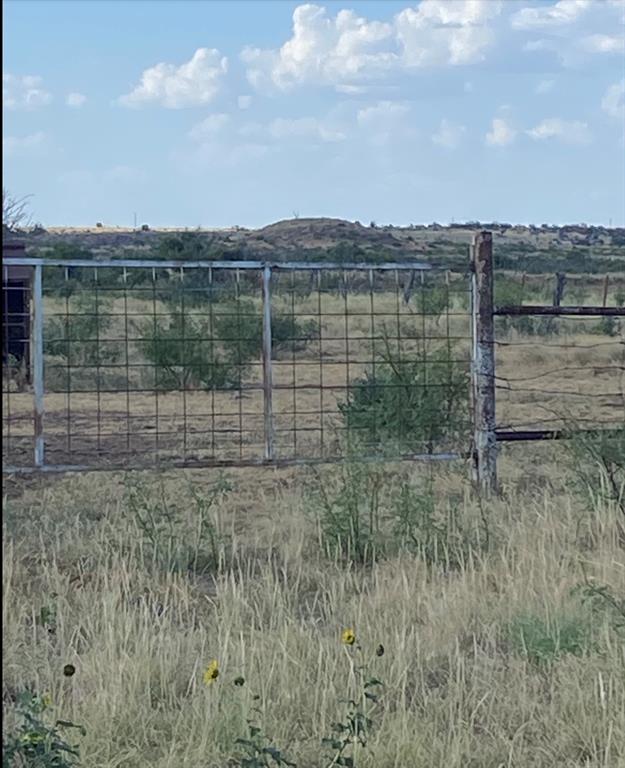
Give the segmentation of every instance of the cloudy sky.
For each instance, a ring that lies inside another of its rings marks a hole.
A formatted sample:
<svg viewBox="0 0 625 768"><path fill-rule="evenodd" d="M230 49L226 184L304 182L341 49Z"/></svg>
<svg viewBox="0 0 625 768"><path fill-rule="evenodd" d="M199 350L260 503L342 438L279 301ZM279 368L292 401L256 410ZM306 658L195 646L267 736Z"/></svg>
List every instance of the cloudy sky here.
<svg viewBox="0 0 625 768"><path fill-rule="evenodd" d="M401 224L473 219L530 223L589 222L625 226L625 0L444 0L299 3L289 2L72 0L5 0L3 7L3 184L15 195L32 194L33 217L45 225L133 224L134 215L153 226L259 226L297 214Z"/></svg>

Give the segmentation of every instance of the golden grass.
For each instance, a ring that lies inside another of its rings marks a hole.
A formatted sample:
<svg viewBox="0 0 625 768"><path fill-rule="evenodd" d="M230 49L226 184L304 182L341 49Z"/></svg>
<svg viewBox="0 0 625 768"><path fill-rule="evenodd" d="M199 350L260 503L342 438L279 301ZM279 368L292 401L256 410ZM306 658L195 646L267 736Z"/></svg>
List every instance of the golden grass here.
<svg viewBox="0 0 625 768"><path fill-rule="evenodd" d="M517 450L502 462L505 496L480 508L467 489L463 467L438 469L435 480L440 505L455 504L465 519L488 517L490 550L471 552L461 567L451 571L404 552L366 568L329 561L318 544L319 530L299 471L232 471L235 490L211 515L220 537L221 568L210 574L167 568L155 557L129 507L122 474L73 476L12 488L14 496L5 501L5 531L3 555L4 701L24 686L52 693L53 715L83 724L88 732L81 742L83 765L89 768L203 766L221 768L236 754L234 739L245 735L244 708L252 689L261 693L262 726L300 767L324 767L319 740L339 717L349 671L339 636L349 626L370 649L383 642L387 653L374 666L385 687L369 749L361 757L361 768L453 768L587 766L610 768L625 764L625 646L604 612L592 619L593 646L541 669L511 643L504 628L516 618L531 615L554 621L561 615L584 618L584 609L570 593L587 572L622 595L625 590L622 544L618 541L618 510L609 504L585 505L572 495L557 457ZM166 506L176 506L191 531L198 523L190 487L207 488L216 473L190 472L143 476L153 502L163 493ZM213 657L220 662L220 679L208 689L202 683L202 671ZM56 632L50 635L37 619L43 606L56 606ZM389 467L390 482L401 482L426 470L413 467ZM328 469L321 477L327 490L336 486L336 472ZM76 676L67 680L61 672L65 663L76 665ZM246 677L244 690L231 685L237 675Z"/></svg>

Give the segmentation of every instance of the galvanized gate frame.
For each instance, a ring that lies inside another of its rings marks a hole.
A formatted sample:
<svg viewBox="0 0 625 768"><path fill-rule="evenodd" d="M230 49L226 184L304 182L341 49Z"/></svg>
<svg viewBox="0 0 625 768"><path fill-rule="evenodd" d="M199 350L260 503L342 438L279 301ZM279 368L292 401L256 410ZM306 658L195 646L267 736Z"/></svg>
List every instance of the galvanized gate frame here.
<svg viewBox="0 0 625 768"><path fill-rule="evenodd" d="M262 276L262 353L264 428L264 461L245 462L249 464L285 465L307 463L324 463L326 459L276 459L274 445L272 346L271 303L271 278L275 271L357 271L370 272L398 271L415 273L433 270L433 265L422 262L352 263L312 262L221 261L142 260L128 259L53 259L9 257L3 260L3 266L27 266L33 268L32 305L32 347L34 416L34 449L33 466L27 467L3 466L3 474L26 474L36 472L60 472L99 469L91 466L46 464L45 433L43 338L43 267L109 268L188 269L194 268L259 271ZM445 461L462 457L465 453L440 453L436 454L415 454L398 457L403 460ZM201 462L174 462L170 466L202 466ZM220 466L220 461L212 461L204 466ZM117 467L108 465L105 469L114 469Z"/></svg>

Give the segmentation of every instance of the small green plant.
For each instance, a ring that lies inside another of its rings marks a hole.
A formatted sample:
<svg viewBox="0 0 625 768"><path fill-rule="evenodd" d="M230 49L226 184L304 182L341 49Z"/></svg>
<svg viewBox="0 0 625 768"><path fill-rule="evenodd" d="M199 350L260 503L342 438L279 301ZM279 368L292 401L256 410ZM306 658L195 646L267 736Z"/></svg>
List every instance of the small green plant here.
<svg viewBox="0 0 625 768"><path fill-rule="evenodd" d="M225 499L233 488L225 477L220 477L214 485L206 491L191 487L191 493L195 506L191 520L177 502L166 499L163 484L157 496L147 486L137 481L129 485L126 491L126 504L143 536L144 541L152 550L154 560L166 570L202 573L217 571L222 561L223 541L213 517L213 512Z"/></svg>
<svg viewBox="0 0 625 768"><path fill-rule="evenodd" d="M50 602L41 606L39 614L39 624L44 628L45 628L50 635L55 635L57 628L57 607L55 601L57 597L57 593L52 593L50 596Z"/></svg>
<svg viewBox="0 0 625 768"><path fill-rule="evenodd" d="M384 656L384 647L380 644L370 659L366 658L364 650L358 642L354 630L347 629L342 632L341 641L345 647L349 665L349 674L346 688L349 693L349 698L342 700L344 711L342 718L332 724L333 735L322 738L322 746L328 754L324 760L325 768L340 766L347 768L357 768L360 756L366 750L370 733L374 725L373 717L378 706L381 691L383 687L382 681L370 675L369 668L372 658Z"/></svg>
<svg viewBox="0 0 625 768"><path fill-rule="evenodd" d="M547 620L532 614L517 617L508 625L508 635L514 649L533 663L539 665L551 665L567 654L582 655L590 649L592 645L589 620L585 616L574 614L569 615L561 614Z"/></svg>
<svg viewBox="0 0 625 768"><path fill-rule="evenodd" d="M606 501L616 504L625 517L625 426L616 429L592 431L571 430L571 439L567 441L567 446L574 486L578 492L594 505L598 501Z"/></svg>
<svg viewBox="0 0 625 768"><path fill-rule="evenodd" d="M235 742L241 754L236 758L233 764L242 768L268 768L272 766L285 766L294 768L297 764L291 761L284 756L283 752L272 744L272 740L265 735L261 727L256 724L253 719L247 718L248 733L247 737L237 738ZM253 707L251 711L261 712L259 708Z"/></svg>
<svg viewBox="0 0 625 768"><path fill-rule="evenodd" d="M479 521L467 520L454 503L438 501L435 491L431 477L419 482L401 482L384 491L384 495L388 500L391 527L392 548L411 551L430 566L442 566L448 570L460 568L466 563L472 552L482 552L488 549L490 542L489 523L484 510Z"/></svg>
<svg viewBox="0 0 625 768"><path fill-rule="evenodd" d="M619 323L617 318L612 316L604 316L597 323L595 331L597 334L604 335L611 337L615 337L619 335Z"/></svg>
<svg viewBox="0 0 625 768"><path fill-rule="evenodd" d="M48 695L41 696L25 691L18 695L16 706L17 724L14 730L3 738L3 768L71 768L78 765L80 755L78 747L69 743L62 735L61 730L78 729L82 735L86 734L84 728L68 721L57 720L52 724L48 723L46 713L52 704Z"/></svg>
<svg viewBox="0 0 625 768"><path fill-rule="evenodd" d="M380 493L384 483L384 473L378 468L358 461L348 461L341 465L339 479L335 494L328 486L326 481L313 471L314 481L309 487L311 501L319 520L322 546L329 557L339 556L355 562L365 563L374 560L382 544L381 520L382 514L382 501Z"/></svg>
<svg viewBox="0 0 625 768"><path fill-rule="evenodd" d="M589 578L584 571L584 581L573 588L572 595L580 597L582 604L588 608L594 617L607 616L609 622L613 629L620 633L625 633L625 596L619 596L615 594L613 588L608 585L599 583Z"/></svg>

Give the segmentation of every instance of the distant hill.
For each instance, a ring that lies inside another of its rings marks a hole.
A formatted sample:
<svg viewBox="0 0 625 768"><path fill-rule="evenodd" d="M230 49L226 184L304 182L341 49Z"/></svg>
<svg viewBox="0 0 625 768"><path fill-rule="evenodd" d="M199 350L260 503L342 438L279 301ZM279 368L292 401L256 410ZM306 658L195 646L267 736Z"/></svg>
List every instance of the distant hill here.
<svg viewBox="0 0 625 768"><path fill-rule="evenodd" d="M444 225L378 226L332 218L295 218L277 222L259 229L232 228L226 229L140 228L136 230L98 225L92 228L60 227L40 229L20 234L31 255L51 253L68 257L79 253L97 256L122 256L184 258L226 258L288 260L328 259L341 261L418 259L453 266L466 265L468 245L477 229L487 229L493 232L497 265L507 269L525 269L536 272L562 269L580 272L625 271L625 229L577 225L561 226L534 226L473 222Z"/></svg>

